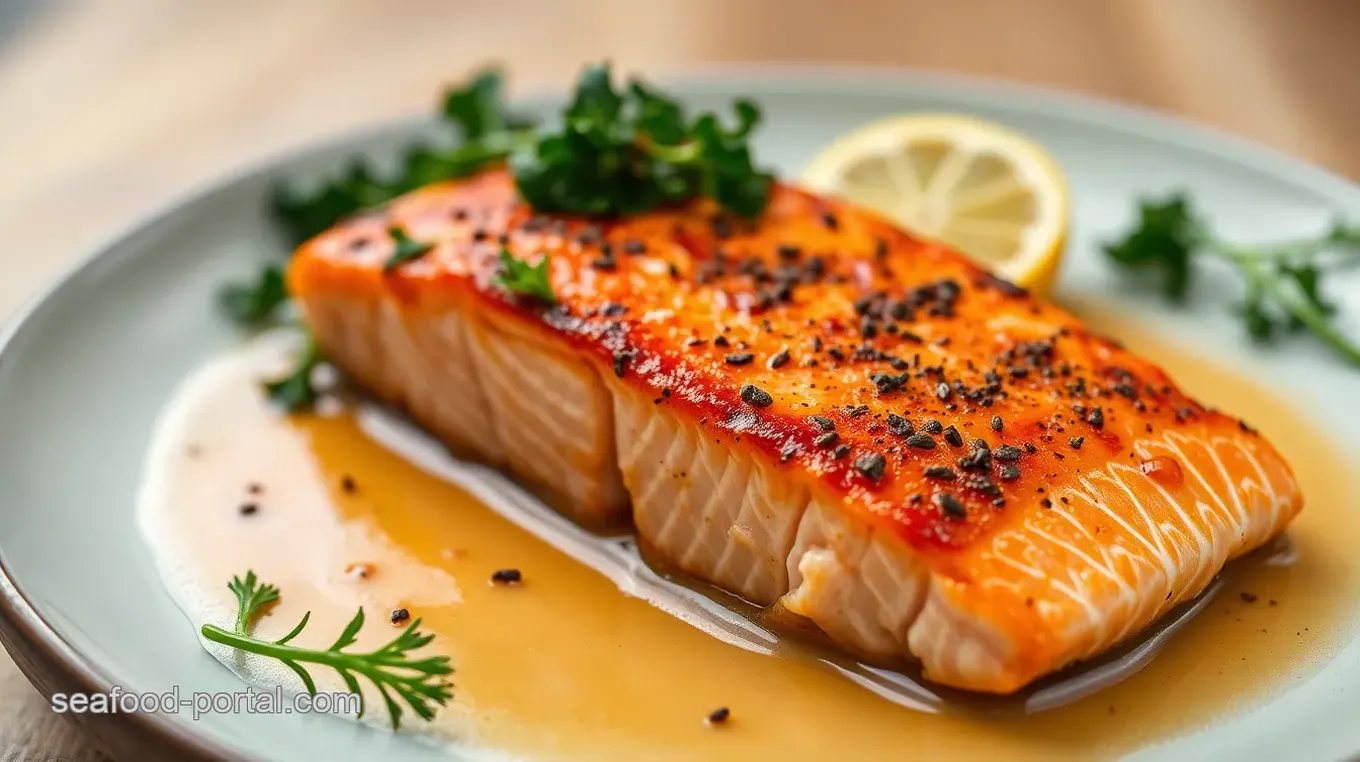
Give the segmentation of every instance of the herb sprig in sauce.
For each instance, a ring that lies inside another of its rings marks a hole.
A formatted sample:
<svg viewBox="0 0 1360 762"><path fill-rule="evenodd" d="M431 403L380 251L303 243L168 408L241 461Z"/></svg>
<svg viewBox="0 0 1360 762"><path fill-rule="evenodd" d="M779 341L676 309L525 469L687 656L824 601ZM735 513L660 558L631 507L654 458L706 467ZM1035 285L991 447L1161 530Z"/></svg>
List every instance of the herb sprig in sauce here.
<svg viewBox="0 0 1360 762"><path fill-rule="evenodd" d="M1196 272L1196 263L1209 257L1232 265L1245 282L1245 296L1239 311L1249 335L1260 342L1270 342L1288 330L1306 330L1351 365L1360 366L1360 344L1341 333L1332 322L1335 309L1321 294L1322 279L1345 268L1360 265L1360 228L1337 222L1327 232L1315 237L1271 244L1241 245L1217 237L1184 194L1174 194L1164 200L1141 200L1138 223L1121 239L1106 244L1105 251L1116 263L1131 269L1153 270L1160 274L1163 294L1172 301L1186 300Z"/></svg>
<svg viewBox="0 0 1360 762"><path fill-rule="evenodd" d="M437 708L452 699L452 687L446 679L453 671L446 656L413 657L410 653L427 645L435 636L419 631L420 620L416 619L391 641L376 650L365 652L345 651L352 645L365 622L364 611L360 609L332 645L325 649L308 649L289 643L305 630L310 612L286 635L276 640L264 640L249 635L254 622L265 609L280 599L279 588L258 581L254 573L248 571L244 578L234 577L228 586L238 600L238 612L232 631L208 623L202 626L201 633L206 639L240 650L276 659L297 674L308 693L315 695L317 686L302 664L313 664L332 668L339 674L350 691L360 696L359 718L365 710L359 678L367 679L382 696L393 731L399 728L404 704L420 718L431 721Z"/></svg>

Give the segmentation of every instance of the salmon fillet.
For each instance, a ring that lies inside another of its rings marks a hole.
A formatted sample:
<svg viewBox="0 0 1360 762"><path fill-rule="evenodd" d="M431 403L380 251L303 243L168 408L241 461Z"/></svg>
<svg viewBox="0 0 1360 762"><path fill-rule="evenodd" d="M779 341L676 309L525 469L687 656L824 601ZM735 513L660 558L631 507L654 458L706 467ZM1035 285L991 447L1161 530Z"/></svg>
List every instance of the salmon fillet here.
<svg viewBox="0 0 1360 762"><path fill-rule="evenodd" d="M539 216L518 201L511 177L494 169L470 179L423 187L374 213L342 223L301 246L289 267L288 283L325 354L379 397L401 406L457 452L506 468L584 524L629 522L662 560L763 606L777 604L814 623L850 652L883 661L918 659L928 679L966 689L1004 694L1124 640L1205 588L1227 560L1256 548L1284 529L1303 503L1290 470L1277 452L1248 425L1188 398L1157 366L1092 333L1071 315L985 273L943 245L922 240L847 204L781 185L756 223L726 218L707 202L611 222ZM496 280L501 247L531 264L546 255L556 305L507 291ZM385 273L392 225L436 248Z"/></svg>

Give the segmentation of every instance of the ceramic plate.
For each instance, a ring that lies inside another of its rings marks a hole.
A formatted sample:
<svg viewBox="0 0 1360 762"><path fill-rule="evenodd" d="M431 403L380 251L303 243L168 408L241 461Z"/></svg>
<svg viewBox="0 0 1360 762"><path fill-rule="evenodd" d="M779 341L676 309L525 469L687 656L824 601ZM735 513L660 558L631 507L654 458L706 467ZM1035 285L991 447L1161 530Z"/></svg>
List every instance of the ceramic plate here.
<svg viewBox="0 0 1360 762"><path fill-rule="evenodd" d="M225 279L242 276L284 248L264 215L266 192L277 177L308 177L335 169L355 151L382 158L432 126L413 121L341 141L228 179L166 210L94 254L10 325L0 340L0 543L6 646L44 692L122 686L129 691L240 690L240 682L199 647L195 628L168 597L134 524L134 496L154 418L178 382L205 359L239 339L212 307L213 294ZM772 68L710 71L675 85L675 92L696 105L717 107L735 96L754 96L768 117L756 143L761 157L791 176L831 137L876 117L909 110L965 111L1012 125L1050 148L1070 176L1076 218L1057 298L1106 301L1132 320L1287 396L1337 439L1360 430L1360 402L1323 409L1323 400L1360 399L1360 376L1306 340L1264 351L1243 342L1239 323L1217 298L1198 308L1167 310L1154 293L1130 290L1099 253L1098 241L1127 224L1139 193L1186 188L1221 227L1246 240L1313 233L1339 212L1360 220L1360 191L1346 181L1276 153L1145 112L1032 90L883 70ZM95 733L131 758L204 756L256 760L448 759L412 734L393 736L332 717L221 714L193 721L186 715L85 716ZM1350 643L1323 668L1246 712L1133 755L1139 759L1340 759L1360 751L1360 643ZM1198 285L1204 293L1235 287L1229 276L1208 275ZM1341 300L1360 307L1360 283L1350 281ZM532 110L552 107L547 100L526 104ZM1358 502L1328 510L1360 510Z"/></svg>

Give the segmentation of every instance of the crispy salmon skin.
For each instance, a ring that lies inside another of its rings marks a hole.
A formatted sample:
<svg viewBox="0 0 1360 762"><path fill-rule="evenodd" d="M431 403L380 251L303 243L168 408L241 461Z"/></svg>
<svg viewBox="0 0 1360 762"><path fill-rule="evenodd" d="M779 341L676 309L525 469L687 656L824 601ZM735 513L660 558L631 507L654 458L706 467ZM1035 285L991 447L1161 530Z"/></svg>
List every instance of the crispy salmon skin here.
<svg viewBox="0 0 1360 762"><path fill-rule="evenodd" d="M325 354L381 397L402 406L457 451L501 466L554 497L563 510L584 522L628 521L667 562L762 605L776 604L812 621L849 651L880 660L920 659L929 679L967 689L1004 694L1134 635L1172 607L1199 594L1229 559L1258 547L1283 530L1303 502L1287 464L1251 427L1188 397L1154 364L1087 330L1077 318L983 272L941 244L923 241L845 203L779 185L760 220L731 219L705 202L611 222L539 216L518 201L510 175L494 169L472 178L421 188L379 211L340 224L301 246L289 267L288 282ZM531 265L546 257L553 304L499 286L502 250ZM387 269L393 226L434 247L423 256Z"/></svg>

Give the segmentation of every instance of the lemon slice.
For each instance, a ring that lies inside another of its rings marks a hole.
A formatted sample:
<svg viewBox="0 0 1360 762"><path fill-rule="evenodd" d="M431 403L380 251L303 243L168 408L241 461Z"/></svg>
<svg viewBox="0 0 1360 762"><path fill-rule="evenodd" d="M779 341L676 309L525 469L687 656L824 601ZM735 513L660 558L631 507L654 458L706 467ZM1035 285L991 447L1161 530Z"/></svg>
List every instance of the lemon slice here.
<svg viewBox="0 0 1360 762"><path fill-rule="evenodd" d="M941 114L921 114L892 117L872 122L835 140L814 158L802 176L803 184L815 190L841 196L891 218L917 234L947 242L1005 279L1030 289L1045 291L1056 275L1069 224L1069 203L1066 179L1050 155L1031 140L1005 127L968 116Z"/></svg>

